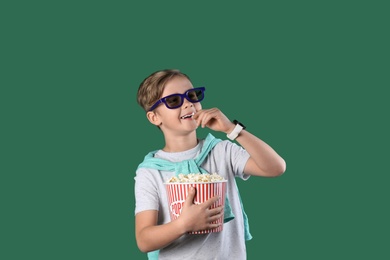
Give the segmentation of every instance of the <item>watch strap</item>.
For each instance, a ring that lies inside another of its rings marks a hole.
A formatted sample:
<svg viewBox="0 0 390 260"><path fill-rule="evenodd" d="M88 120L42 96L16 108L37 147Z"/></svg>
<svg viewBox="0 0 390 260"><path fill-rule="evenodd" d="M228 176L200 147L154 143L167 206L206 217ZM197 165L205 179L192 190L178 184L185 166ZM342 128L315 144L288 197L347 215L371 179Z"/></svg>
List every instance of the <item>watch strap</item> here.
<svg viewBox="0 0 390 260"><path fill-rule="evenodd" d="M242 130L246 128L245 126L236 120L235 120L232 122L236 124L236 125L232 132L228 134L227 133L227 137L231 140L235 140L238 136Z"/></svg>

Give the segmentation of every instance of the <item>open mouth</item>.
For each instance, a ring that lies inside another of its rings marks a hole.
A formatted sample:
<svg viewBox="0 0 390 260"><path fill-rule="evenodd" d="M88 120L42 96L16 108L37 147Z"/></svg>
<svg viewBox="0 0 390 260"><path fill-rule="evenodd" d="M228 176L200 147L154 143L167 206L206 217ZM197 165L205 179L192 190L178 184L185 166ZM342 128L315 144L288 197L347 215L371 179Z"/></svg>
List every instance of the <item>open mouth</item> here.
<svg viewBox="0 0 390 260"><path fill-rule="evenodd" d="M193 113L185 115L179 118L184 119L192 118L195 113L193 111Z"/></svg>

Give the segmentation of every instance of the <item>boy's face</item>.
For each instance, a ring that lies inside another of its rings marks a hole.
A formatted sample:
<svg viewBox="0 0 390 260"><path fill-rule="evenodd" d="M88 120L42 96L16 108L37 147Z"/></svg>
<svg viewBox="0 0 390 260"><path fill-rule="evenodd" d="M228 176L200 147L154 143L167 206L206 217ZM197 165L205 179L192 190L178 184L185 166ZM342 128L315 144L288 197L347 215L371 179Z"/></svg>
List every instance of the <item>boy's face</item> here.
<svg viewBox="0 0 390 260"><path fill-rule="evenodd" d="M178 108L172 109L167 108L165 104L160 104L157 108L150 112L148 112L148 116L149 120L154 124L158 125L165 134L174 134L176 135L182 133L184 134L193 131L197 128L196 122L190 115L202 109L200 102L192 103L184 98L182 106ZM192 84L187 78L183 77L175 77L165 84L165 88L160 98L170 95L179 93L182 94L188 90L193 88ZM153 118L153 123L150 119L150 115L149 113L154 113Z"/></svg>

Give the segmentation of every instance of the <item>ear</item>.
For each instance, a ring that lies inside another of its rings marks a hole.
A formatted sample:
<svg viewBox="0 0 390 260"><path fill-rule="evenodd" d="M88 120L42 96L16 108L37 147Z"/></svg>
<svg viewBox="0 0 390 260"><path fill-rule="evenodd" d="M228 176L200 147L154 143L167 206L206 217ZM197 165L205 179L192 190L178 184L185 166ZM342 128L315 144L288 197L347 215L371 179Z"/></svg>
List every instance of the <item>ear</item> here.
<svg viewBox="0 0 390 260"><path fill-rule="evenodd" d="M161 121L159 117L155 111L148 111L146 115L148 120L153 124L157 126L161 125Z"/></svg>

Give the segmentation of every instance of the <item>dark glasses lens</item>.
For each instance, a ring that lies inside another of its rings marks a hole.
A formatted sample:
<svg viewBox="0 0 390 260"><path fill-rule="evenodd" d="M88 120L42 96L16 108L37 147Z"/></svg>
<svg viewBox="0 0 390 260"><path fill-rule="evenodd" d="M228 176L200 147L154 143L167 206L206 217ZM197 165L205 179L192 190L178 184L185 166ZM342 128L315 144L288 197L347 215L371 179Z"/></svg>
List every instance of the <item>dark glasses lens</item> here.
<svg viewBox="0 0 390 260"><path fill-rule="evenodd" d="M185 97L188 101L189 101L193 103L199 102L203 100L204 99L204 95L205 87L198 87L200 88L196 88L188 90L183 94L173 94L162 98L155 103L149 110L150 111L151 111L156 108L156 107L162 103L164 103L165 104L167 108L172 109L178 108L178 107L182 106Z"/></svg>
<svg viewBox="0 0 390 260"><path fill-rule="evenodd" d="M193 103L199 102L203 100L204 96L204 88L194 88L196 89L191 89L187 91L183 94L174 94L163 98L163 102L165 103L168 108L172 109L180 107L183 103L185 98L189 101Z"/></svg>
<svg viewBox="0 0 390 260"><path fill-rule="evenodd" d="M186 95L187 99L191 102L198 102L202 100L203 100L204 96L203 95L203 90L199 89L195 89L187 91Z"/></svg>
<svg viewBox="0 0 390 260"><path fill-rule="evenodd" d="M173 108L181 106L183 102L183 99L181 95L177 94L176 95L172 95L168 97L165 98L164 102L168 108Z"/></svg>

